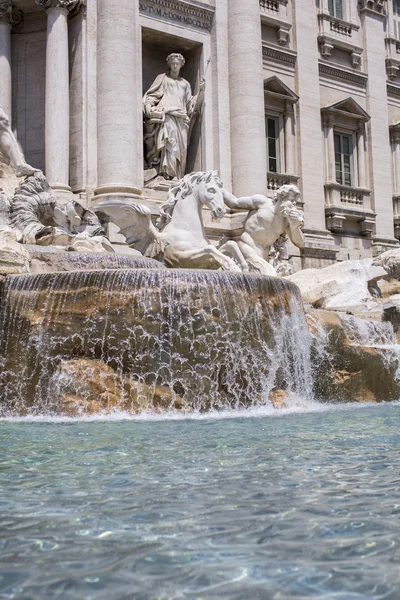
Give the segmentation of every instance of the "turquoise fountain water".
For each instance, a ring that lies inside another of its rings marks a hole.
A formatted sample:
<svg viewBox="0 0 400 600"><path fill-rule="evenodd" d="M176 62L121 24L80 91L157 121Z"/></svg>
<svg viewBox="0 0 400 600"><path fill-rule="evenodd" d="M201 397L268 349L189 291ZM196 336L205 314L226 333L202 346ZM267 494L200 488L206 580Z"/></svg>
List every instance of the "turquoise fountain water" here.
<svg viewBox="0 0 400 600"><path fill-rule="evenodd" d="M71 600L182 599L238 599L398 600L400 588L400 505L400 405L396 403L366 407L326 408L294 414L263 408L189 419L141 416L133 420L64 420L40 417L0 422L1 541L0 596L9 599Z"/></svg>

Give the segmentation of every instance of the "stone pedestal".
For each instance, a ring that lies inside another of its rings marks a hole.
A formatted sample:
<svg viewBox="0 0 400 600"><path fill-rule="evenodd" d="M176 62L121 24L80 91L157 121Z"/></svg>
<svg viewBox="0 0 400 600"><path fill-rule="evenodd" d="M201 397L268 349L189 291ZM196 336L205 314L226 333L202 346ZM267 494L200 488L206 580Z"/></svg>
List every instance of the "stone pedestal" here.
<svg viewBox="0 0 400 600"><path fill-rule="evenodd" d="M141 61L139 19L138 15L139 3L131 0L98 0L97 45L97 112L98 134L98 186L94 193L103 200L105 196L114 196L119 199L134 196L141 193L142 182L138 175L142 170L142 125L141 108L139 104L141 80L138 66Z"/></svg>
<svg viewBox="0 0 400 600"><path fill-rule="evenodd" d="M233 192L236 196L250 195L256 193L267 194L267 173L265 123L260 14L259 0L229 0L228 5L229 66L230 107Z"/></svg>

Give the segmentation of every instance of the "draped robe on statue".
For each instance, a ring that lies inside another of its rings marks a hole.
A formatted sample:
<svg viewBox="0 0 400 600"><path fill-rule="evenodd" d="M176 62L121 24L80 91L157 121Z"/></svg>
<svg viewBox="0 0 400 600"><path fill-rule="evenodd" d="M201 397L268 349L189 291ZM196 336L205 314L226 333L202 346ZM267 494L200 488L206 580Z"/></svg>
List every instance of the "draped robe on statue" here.
<svg viewBox="0 0 400 600"><path fill-rule="evenodd" d="M181 179L185 173L188 144L188 135L190 120L197 111L198 96L192 96L190 83L181 77L173 78L167 73L158 76L144 96L143 101L143 107L150 106L150 118L145 114L145 134L144 138L146 150L146 161L149 168L155 167L158 173L168 177ZM163 111L163 116L158 115Z"/></svg>

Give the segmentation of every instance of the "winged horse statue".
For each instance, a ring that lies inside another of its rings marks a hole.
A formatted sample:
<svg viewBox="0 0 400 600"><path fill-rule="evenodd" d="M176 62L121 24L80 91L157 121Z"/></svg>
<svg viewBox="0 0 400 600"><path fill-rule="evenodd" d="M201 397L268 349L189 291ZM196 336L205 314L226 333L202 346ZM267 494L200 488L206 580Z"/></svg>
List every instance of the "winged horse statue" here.
<svg viewBox="0 0 400 600"><path fill-rule="evenodd" d="M220 220L226 213L223 194L223 185L216 170L187 174L170 190L167 202L161 207L160 216L155 226L152 221L150 209L143 205L120 202L101 202L96 207L96 212L102 222L111 221L115 223L125 237L128 245L150 258L156 258L163 261L168 267L177 268L208 269L220 269L240 272L250 270L236 242L229 240L218 248L211 244L206 236L202 215L203 205L211 210L213 219Z"/></svg>

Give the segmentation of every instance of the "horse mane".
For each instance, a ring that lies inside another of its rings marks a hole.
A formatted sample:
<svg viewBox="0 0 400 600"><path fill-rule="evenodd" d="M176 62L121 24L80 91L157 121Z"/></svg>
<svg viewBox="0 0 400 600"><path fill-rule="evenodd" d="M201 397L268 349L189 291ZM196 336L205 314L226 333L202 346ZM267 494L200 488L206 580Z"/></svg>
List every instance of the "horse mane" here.
<svg viewBox="0 0 400 600"><path fill-rule="evenodd" d="M217 179L218 183L222 186L218 176L218 171L210 171L196 172L185 175L178 183L178 184L170 189L167 202L162 205L160 209L160 216L157 221L156 226L161 231L171 220L174 208L178 201L185 198L191 194L195 186L203 182L208 183L213 179Z"/></svg>

